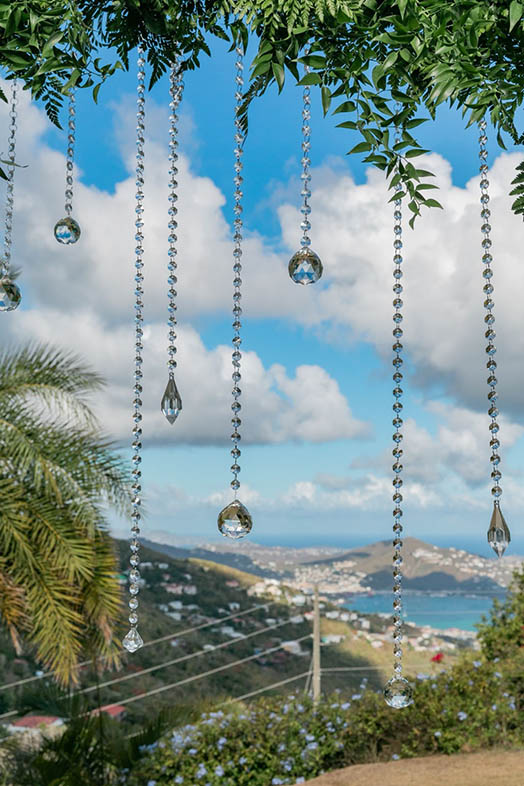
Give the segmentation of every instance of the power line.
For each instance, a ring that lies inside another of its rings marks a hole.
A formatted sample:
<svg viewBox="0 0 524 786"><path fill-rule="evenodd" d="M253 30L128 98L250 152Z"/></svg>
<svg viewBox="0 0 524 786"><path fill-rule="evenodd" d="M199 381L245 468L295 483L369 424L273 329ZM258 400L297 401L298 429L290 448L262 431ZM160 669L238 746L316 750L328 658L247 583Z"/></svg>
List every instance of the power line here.
<svg viewBox="0 0 524 786"><path fill-rule="evenodd" d="M283 644L276 646L239 660L233 662L184 679L171 684L153 689L140 695L131 697L105 706L104 709L128 704L163 692L179 686L184 685L231 668L236 666L272 653L282 649ZM294 640L298 643L311 638L311 634L307 635Z"/></svg>
<svg viewBox="0 0 524 786"><path fill-rule="evenodd" d="M222 616L193 627L187 628L144 643L143 648L151 646L173 638L180 637L208 627L217 623L244 616L255 611L262 609L266 609L275 604L271 602L255 606L248 609L236 612L226 616ZM40 675L36 675L16 681L0 685L0 691L37 681L53 676L52 672L46 672ZM74 666L74 669L79 669L94 662L90 659L79 663ZM5 715L0 715L0 719L7 716Z"/></svg>
<svg viewBox="0 0 524 786"><path fill-rule="evenodd" d="M218 706L223 706L232 703L238 702L247 698L257 695L261 693L272 689L289 683L310 675L310 671L307 671L293 677L282 680L278 682L251 692L242 695L229 700L222 705Z"/></svg>
<svg viewBox="0 0 524 786"><path fill-rule="evenodd" d="M288 619L276 624L250 633L226 642L214 645L213 650L204 649L140 670L139 675L141 676L163 668L183 662L202 655L207 655L216 650L229 647L239 642L281 627L288 624ZM137 677L137 673L133 673L125 675L76 691L74 695L88 693L101 688L132 679Z"/></svg>

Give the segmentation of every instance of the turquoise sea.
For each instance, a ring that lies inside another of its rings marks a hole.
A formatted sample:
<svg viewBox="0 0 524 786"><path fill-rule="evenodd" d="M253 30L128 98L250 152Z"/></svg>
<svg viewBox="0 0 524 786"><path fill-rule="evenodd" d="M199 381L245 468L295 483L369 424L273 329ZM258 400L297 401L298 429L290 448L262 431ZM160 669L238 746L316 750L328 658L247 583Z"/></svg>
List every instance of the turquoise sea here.
<svg viewBox="0 0 524 786"><path fill-rule="evenodd" d="M483 614L487 615L492 605L493 596L479 596L456 594L447 595L435 593L407 592L403 596L405 618L419 625L428 625L438 629L455 628L466 630L475 630L475 623L479 622ZM392 613L392 594L384 592L380 592L369 596L364 594L355 595L345 601L344 607L363 613ZM504 595L498 596L502 600Z"/></svg>

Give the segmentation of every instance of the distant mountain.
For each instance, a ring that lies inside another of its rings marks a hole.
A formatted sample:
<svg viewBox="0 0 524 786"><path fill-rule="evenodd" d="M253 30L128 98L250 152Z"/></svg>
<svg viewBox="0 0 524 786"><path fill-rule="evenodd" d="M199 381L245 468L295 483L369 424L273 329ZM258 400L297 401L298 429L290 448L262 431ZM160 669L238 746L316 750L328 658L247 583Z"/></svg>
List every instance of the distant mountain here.
<svg viewBox="0 0 524 786"><path fill-rule="evenodd" d="M202 544L188 548L145 541L152 547L179 558L197 558L239 569L259 577L283 579L297 589L306 588L317 582L329 593L336 594L338 586L340 594L370 590L385 590L391 587L392 555L392 540L385 540L347 550L338 550L326 547L316 547L295 549L278 546L264 546L248 541L237 543ZM408 537L404 541L403 556L404 585L406 589L425 591L441 591L495 594L506 588L510 582L514 570L520 566L522 558L515 555L500 560L489 559L459 549L439 547L415 538Z"/></svg>
<svg viewBox="0 0 524 786"><path fill-rule="evenodd" d="M147 547L165 554L177 559L188 559L193 558L212 562L234 568L257 576L271 578L280 578L282 573L274 570L269 567L265 568L261 567L255 563L251 557L246 554L240 553L233 551L219 551L214 549L197 546L186 548L165 544L143 539L143 544Z"/></svg>

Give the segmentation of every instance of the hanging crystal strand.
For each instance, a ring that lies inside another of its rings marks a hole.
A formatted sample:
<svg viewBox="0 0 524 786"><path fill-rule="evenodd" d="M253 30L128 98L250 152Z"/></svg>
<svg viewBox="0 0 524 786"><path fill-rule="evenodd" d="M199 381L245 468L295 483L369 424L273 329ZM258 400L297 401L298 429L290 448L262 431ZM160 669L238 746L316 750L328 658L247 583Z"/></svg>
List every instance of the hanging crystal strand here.
<svg viewBox="0 0 524 786"><path fill-rule="evenodd" d="M12 234L14 203L15 154L16 142L17 120L17 79L12 82L11 104L9 113L10 123L10 128L8 142L7 191L6 198L4 241L4 249L3 256L0 262L0 311L14 311L21 303L21 292L10 276L11 255L12 247Z"/></svg>
<svg viewBox="0 0 524 786"><path fill-rule="evenodd" d="M310 142L311 130L310 123L311 115L310 106L311 102L309 86L305 86L303 92L302 131L302 157L301 161L303 169L301 179L303 184L301 193L303 200L301 211L303 218L301 224L303 235L301 241L301 249L292 256L288 266L288 271L291 278L295 283L306 285L318 281L322 275L323 269L322 263L319 257L311 248L311 241L309 235L311 228L310 216L311 208L309 201L311 194L310 186L311 180L310 167L311 163L310 154ZM306 76L310 71L309 66L305 65L304 69ZM304 51L305 56L309 54L310 48L308 45Z"/></svg>
<svg viewBox="0 0 524 786"><path fill-rule="evenodd" d="M394 202L394 282L393 291L395 296L393 302L394 311L393 318L394 325L393 334L395 341L392 348L394 353L393 364L394 368L393 379L395 386L393 393L394 400L393 409L395 415L392 423L395 429L393 436L394 447L393 451L394 463L392 468L394 473L393 514L394 550L393 557L394 599L393 604L394 614L393 619L394 631L393 635L394 645L394 676L389 680L384 689L384 696L388 705L396 709L407 707L413 701L411 684L403 677L402 652L403 625L402 620L402 544L401 536L403 529L401 522L403 513L401 505L403 500L401 490L403 483L401 476L403 468L401 461L403 453L401 446L403 435L401 431L403 424L401 416L403 406L401 402L403 391L400 385L404 376L401 371L403 363L401 355L404 347L400 341L403 335L401 325L403 318L401 311L403 304L401 297L403 288L400 282L403 275L401 267L403 261L402 252L402 201L398 197ZM401 142L401 132L397 126L395 142ZM397 193L403 189L399 182L395 187ZM399 172L398 162L395 173ZM397 105L397 115L401 109Z"/></svg>
<svg viewBox="0 0 524 786"><path fill-rule="evenodd" d="M232 390L233 402L231 406L233 431L231 438L233 445L231 452L233 463L231 467L233 478L230 484L234 492L234 500L221 511L218 517L218 528L222 535L234 539L240 539L252 530L252 518L246 507L236 498L240 484L238 477L240 470L239 460L241 452L238 446L241 439L239 431L241 423L240 415L241 405L239 399L241 395L239 384L241 377L241 320L241 284L242 232L243 227L242 212L242 188L243 178L241 174L243 168L242 159L245 136L243 131L240 113L242 103L243 73L243 49L239 44L236 49L235 129L234 196L234 231L233 270L234 274L233 285L233 331L232 374L233 386Z"/></svg>
<svg viewBox="0 0 524 786"><path fill-rule="evenodd" d="M130 652L134 652L143 646L143 641L137 629L138 619L137 612L140 575L138 569L139 561L139 542L141 515L141 470L142 402L140 397L142 392L142 371L143 303L142 299L143 293L143 224L145 117L145 62L143 50L139 47L137 65L138 69L137 76L137 114L136 193L135 276L135 352L133 434L132 475L133 479L131 501L132 507L131 548L129 580L129 592L131 596L128 603L130 609L129 620L131 627L123 641L123 646Z"/></svg>
<svg viewBox="0 0 524 786"><path fill-rule="evenodd" d="M176 219L178 212L176 205L178 198L177 194L178 156L178 117L177 113L182 99L184 83L180 68L180 61L178 57L171 67L170 76L170 101L169 158L170 163L169 176L169 220L168 227L169 231L168 268L168 365L168 382L161 401L161 410L169 423L173 424L182 409L182 401L175 382L174 373L177 366L176 356L177 350L175 343L177 337L175 331L177 323L176 316L176 304L177 264L176 260L177 252L176 244L178 223Z"/></svg>
<svg viewBox="0 0 524 786"><path fill-rule="evenodd" d="M72 216L73 182L74 156L74 152L76 133L76 122L75 91L73 87L69 93L68 126L68 142L66 164L65 217L59 220L56 224L54 230L54 234L57 241L62 244L68 245L76 243L80 237L81 231L79 224Z"/></svg>
<svg viewBox="0 0 524 786"><path fill-rule="evenodd" d="M491 421L489 425L491 454L490 460L492 469L491 476L494 484L491 490L494 501L492 517L487 535L488 541L498 557L502 557L511 539L510 532L500 508L500 498L502 494L500 483L501 477L499 448L500 448L498 415L499 411L496 404L498 397L496 386L498 381L495 375L497 364L494 358L497 350L492 341L497 337L493 328L495 317L493 313L494 303L492 296L494 289L492 282L493 272L491 266L493 259L491 251L492 243L490 238L491 226L489 222L491 214L489 207L489 189L487 157L487 124L484 120L479 123L479 142L481 205L482 260L484 264L483 276L485 280L483 291L486 297L484 305L487 312L484 321L487 328L485 336L488 342L486 347L488 376L487 380L489 407L488 411Z"/></svg>

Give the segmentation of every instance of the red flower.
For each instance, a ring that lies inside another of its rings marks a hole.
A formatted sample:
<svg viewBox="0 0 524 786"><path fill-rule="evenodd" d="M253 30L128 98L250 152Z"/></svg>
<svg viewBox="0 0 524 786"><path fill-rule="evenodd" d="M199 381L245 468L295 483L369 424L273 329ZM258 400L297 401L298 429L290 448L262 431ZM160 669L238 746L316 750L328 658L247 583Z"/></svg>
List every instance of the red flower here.
<svg viewBox="0 0 524 786"><path fill-rule="evenodd" d="M443 661L444 656L442 652L439 652L431 658L431 662L440 663Z"/></svg>

